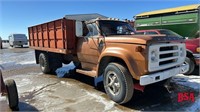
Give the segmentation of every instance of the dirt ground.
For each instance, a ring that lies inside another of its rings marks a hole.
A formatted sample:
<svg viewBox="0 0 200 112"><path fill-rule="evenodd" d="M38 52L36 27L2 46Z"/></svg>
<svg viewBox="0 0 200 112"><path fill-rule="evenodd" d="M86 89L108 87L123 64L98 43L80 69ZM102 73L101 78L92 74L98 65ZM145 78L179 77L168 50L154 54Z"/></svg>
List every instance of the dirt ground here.
<svg viewBox="0 0 200 112"><path fill-rule="evenodd" d="M134 90L134 95L131 101L125 104L121 105L117 104L109 99L105 94L104 90L99 90L94 88L94 82L93 78L89 77L79 74L74 74L66 78L59 78L55 75L45 74L41 73L39 65L34 64L34 51L27 47L25 48L5 48L2 50L0 50L0 62L2 69L4 79L14 79L17 85L19 96L19 111L65 111L69 112L80 111L86 112L87 111L91 112L114 111L157 111L161 110L166 111L182 111L189 107L193 105L193 102L188 101L182 102L177 102L177 94L181 92L194 92L196 99L199 94L197 90L192 89L192 88L179 85L172 83L173 87L173 91L170 93L168 93L165 87L152 85L146 86L144 92ZM11 111L8 107L5 98L1 96L0 103L0 111ZM199 70L197 67L193 75L198 75Z"/></svg>

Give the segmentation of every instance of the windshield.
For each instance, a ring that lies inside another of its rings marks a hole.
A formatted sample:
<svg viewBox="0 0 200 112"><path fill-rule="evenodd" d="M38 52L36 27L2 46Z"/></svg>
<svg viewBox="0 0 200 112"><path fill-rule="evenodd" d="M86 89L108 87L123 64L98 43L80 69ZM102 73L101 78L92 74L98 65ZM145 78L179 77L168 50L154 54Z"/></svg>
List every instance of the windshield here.
<svg viewBox="0 0 200 112"><path fill-rule="evenodd" d="M170 30L160 30L160 34L165 34L167 36L175 36L180 38L184 38L183 37L176 33Z"/></svg>
<svg viewBox="0 0 200 112"><path fill-rule="evenodd" d="M25 34L13 34L14 39L13 37L13 39L16 41L22 41L23 39L23 41L27 40L27 38Z"/></svg>
<svg viewBox="0 0 200 112"><path fill-rule="evenodd" d="M100 20L99 23L100 28L103 34L107 35L105 36L112 35L129 35L134 34L134 29L130 26L131 25L125 22L119 21L110 21Z"/></svg>

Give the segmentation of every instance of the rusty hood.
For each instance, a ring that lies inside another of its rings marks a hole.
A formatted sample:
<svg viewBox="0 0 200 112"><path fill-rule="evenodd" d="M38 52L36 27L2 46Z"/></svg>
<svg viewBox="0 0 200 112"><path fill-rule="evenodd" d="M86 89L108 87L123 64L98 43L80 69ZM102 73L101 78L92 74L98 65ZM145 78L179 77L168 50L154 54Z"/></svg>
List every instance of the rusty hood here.
<svg viewBox="0 0 200 112"><path fill-rule="evenodd" d="M111 35L113 36L108 36L105 38L105 42L108 43L123 43L138 44L149 44L161 42L184 42L184 40L178 37L171 37L163 35Z"/></svg>

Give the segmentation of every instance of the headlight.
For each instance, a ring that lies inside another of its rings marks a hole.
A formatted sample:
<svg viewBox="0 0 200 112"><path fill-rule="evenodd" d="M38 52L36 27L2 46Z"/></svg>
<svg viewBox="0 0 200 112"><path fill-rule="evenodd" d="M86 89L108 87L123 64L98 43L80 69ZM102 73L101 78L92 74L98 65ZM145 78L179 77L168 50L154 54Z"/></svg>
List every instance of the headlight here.
<svg viewBox="0 0 200 112"><path fill-rule="evenodd" d="M158 53L155 51L151 51L151 56L150 54L151 58L151 62L156 62L157 61L157 57Z"/></svg>
<svg viewBox="0 0 200 112"><path fill-rule="evenodd" d="M200 50L200 47L197 47L196 49L196 53L197 51L199 54Z"/></svg>
<svg viewBox="0 0 200 112"><path fill-rule="evenodd" d="M185 48L181 47L179 53L180 51L180 56L183 57L184 55L184 49Z"/></svg>

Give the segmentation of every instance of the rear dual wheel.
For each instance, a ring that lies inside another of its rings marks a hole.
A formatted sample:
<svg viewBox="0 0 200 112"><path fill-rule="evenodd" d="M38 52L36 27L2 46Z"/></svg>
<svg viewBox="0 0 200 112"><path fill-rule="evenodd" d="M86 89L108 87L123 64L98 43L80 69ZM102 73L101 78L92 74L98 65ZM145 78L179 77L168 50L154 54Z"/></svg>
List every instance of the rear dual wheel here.
<svg viewBox="0 0 200 112"><path fill-rule="evenodd" d="M40 53L39 57L39 61L40 67L43 73L47 74L50 73L55 73L56 69L60 68L61 66L62 68L62 61L58 59L60 58L58 57L53 57L51 58L47 53ZM51 59L48 58L50 57Z"/></svg>

